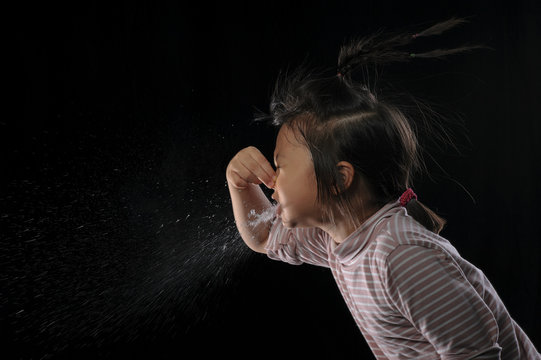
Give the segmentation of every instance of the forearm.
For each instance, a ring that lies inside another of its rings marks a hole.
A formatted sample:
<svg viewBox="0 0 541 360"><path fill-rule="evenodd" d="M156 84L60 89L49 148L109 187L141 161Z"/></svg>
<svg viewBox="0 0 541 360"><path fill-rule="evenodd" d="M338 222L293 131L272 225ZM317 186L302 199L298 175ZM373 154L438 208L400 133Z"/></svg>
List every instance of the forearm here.
<svg viewBox="0 0 541 360"><path fill-rule="evenodd" d="M271 224L271 220L259 221L250 221L250 213L255 213L260 214L273 206L262 190L259 185L253 184L249 184L246 189L238 189L232 186L228 180L228 186L230 193L235 221L240 234L245 243L254 251L262 253L266 253L265 249L265 245L267 241Z"/></svg>

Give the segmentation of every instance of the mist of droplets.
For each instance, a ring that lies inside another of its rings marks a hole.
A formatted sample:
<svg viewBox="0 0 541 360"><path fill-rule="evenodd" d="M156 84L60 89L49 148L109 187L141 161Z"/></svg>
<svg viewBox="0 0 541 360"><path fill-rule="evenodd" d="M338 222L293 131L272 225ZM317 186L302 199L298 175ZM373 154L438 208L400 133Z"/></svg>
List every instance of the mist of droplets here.
<svg viewBox="0 0 541 360"><path fill-rule="evenodd" d="M276 219L276 212L277 204L273 202L272 206L266 209L259 213L257 213L255 209L250 209L248 216L248 225L251 227L256 227L264 223L273 223Z"/></svg>
<svg viewBox="0 0 541 360"><path fill-rule="evenodd" d="M211 316L222 301L226 301L242 279L243 268L257 257L242 241L234 221L229 195L225 186L209 191L217 182L191 181L179 205L176 196L155 185L157 194L141 198L139 203L122 193L112 193L104 189L81 189L62 183L27 182L11 185L26 195L15 199L8 195L0 199L7 206L0 219L9 231L2 237L0 260L5 270L1 274L1 320L7 327L15 347L21 350L20 358L51 358L69 348L98 348L117 342L137 341L143 334L149 342L154 337L178 337ZM273 208L261 214L252 213L253 224L272 219Z"/></svg>

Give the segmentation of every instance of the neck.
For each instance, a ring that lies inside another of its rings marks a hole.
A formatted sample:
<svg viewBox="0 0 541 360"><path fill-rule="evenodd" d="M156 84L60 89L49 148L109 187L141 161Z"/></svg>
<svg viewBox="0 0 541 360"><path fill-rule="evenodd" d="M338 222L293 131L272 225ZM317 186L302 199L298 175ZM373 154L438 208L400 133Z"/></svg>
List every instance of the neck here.
<svg viewBox="0 0 541 360"><path fill-rule="evenodd" d="M372 207L367 209L362 209L356 213L360 215L357 218L357 224L355 224L349 219L343 216L335 217L334 223L326 222L322 222L317 226L329 234L337 244L341 243L367 220L380 209L376 207Z"/></svg>

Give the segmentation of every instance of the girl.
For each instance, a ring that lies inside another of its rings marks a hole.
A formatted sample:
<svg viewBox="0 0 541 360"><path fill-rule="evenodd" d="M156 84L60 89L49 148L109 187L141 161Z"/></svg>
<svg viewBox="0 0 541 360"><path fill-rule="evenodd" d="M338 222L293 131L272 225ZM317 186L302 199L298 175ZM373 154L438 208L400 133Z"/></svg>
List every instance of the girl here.
<svg viewBox="0 0 541 360"><path fill-rule="evenodd" d="M360 65L423 57L437 57L470 49L466 47L412 54L397 49L420 37L438 34L458 24L462 20L451 19L418 33L383 38L379 35L355 41L341 49L338 61L338 72L330 76L318 76L301 69L278 80L271 104L272 124L279 126L274 155L276 171L256 147L248 147L237 153L229 163L226 173L236 224L245 243L253 250L292 264L308 263L330 268L349 309L377 359L540 359L539 354L527 336L511 317L489 281L480 270L462 258L454 247L439 234L446 222L420 202L410 186L412 174L422 167L415 128L398 108L377 98L367 87L352 80L351 72ZM274 211L274 207L258 185L262 183L274 190L272 197L277 203L274 217L267 221L249 221L251 214Z"/></svg>

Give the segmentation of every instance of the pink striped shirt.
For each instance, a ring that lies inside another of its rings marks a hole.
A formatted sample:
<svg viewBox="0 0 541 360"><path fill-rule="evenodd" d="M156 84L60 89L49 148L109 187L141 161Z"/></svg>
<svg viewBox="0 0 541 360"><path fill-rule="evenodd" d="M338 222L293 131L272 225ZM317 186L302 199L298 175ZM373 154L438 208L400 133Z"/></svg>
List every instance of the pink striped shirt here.
<svg viewBox="0 0 541 360"><path fill-rule="evenodd" d="M366 221L340 244L336 244L328 234L319 228L307 228L287 229L276 218L272 224L266 249L270 258L294 264L307 263L330 268L345 301L357 324L377 359L541 359L540 355L525 333L511 317L489 281L481 271L461 257L455 248L444 238L428 230L407 214L407 210L396 201L388 203Z"/></svg>

